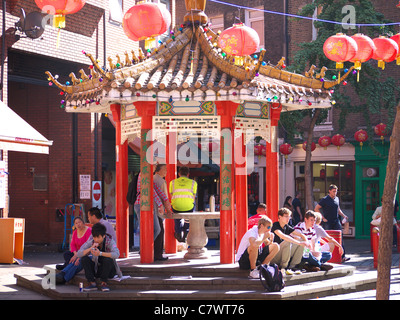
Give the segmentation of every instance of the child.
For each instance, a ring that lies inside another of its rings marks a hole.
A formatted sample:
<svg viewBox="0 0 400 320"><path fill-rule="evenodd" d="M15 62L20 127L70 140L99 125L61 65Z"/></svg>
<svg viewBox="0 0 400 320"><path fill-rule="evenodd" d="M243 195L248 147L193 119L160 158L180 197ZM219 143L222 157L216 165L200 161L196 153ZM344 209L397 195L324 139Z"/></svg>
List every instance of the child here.
<svg viewBox="0 0 400 320"><path fill-rule="evenodd" d="M239 262L240 269L245 270L250 270L249 278L259 278L259 270L255 269L257 264L269 264L272 258L276 255L279 250L279 245L273 242L273 234L269 231L271 230L272 222L267 216L261 216L257 224L247 231L242 238L236 255L236 261ZM266 245L262 248L262 244Z"/></svg>
<svg viewBox="0 0 400 320"><path fill-rule="evenodd" d="M81 262L85 272L85 276L89 283L89 285L82 290L87 291L97 290L95 279L95 277L99 277L101 281L101 291L106 292L110 290L108 287L107 282L109 278L113 278L117 273L119 277L123 277L116 261L120 254L115 241L106 233L106 227L100 223L96 223L92 228L92 234L86 243L84 243L76 255L81 258Z"/></svg>

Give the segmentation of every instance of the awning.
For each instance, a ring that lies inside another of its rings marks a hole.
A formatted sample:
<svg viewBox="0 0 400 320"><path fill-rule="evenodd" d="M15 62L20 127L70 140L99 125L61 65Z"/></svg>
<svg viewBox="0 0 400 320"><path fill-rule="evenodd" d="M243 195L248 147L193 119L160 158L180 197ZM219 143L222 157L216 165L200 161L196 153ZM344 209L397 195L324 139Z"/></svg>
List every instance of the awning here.
<svg viewBox="0 0 400 320"><path fill-rule="evenodd" d="M45 154L49 154L49 148L54 142L48 140L28 123L17 114L4 103L0 100L0 149L4 150L35 153Z"/></svg>

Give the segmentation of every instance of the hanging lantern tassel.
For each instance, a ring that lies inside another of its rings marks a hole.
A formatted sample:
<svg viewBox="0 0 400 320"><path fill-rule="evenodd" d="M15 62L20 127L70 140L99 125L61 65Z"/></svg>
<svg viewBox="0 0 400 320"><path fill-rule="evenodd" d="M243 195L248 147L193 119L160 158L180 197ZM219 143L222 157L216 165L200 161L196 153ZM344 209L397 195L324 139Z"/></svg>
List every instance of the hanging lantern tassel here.
<svg viewBox="0 0 400 320"><path fill-rule="evenodd" d="M244 62L244 57L242 56L235 56L234 59L234 64L238 66L243 66Z"/></svg>
<svg viewBox="0 0 400 320"><path fill-rule="evenodd" d="M343 69L344 67L344 66L343 62L336 62L336 69Z"/></svg>
<svg viewBox="0 0 400 320"><path fill-rule="evenodd" d="M383 60L378 60L378 67L382 69L383 71L385 68L385 61Z"/></svg>
<svg viewBox="0 0 400 320"><path fill-rule="evenodd" d="M56 45L56 49L58 49L60 45L61 32L61 28L62 29L66 27L65 16L66 15L54 15L53 20L53 27L57 28L58 29L57 36Z"/></svg>
<svg viewBox="0 0 400 320"><path fill-rule="evenodd" d="M145 48L146 50L150 49L150 50L154 48L156 45L156 41L155 37L149 37L151 38L146 38L145 41Z"/></svg>

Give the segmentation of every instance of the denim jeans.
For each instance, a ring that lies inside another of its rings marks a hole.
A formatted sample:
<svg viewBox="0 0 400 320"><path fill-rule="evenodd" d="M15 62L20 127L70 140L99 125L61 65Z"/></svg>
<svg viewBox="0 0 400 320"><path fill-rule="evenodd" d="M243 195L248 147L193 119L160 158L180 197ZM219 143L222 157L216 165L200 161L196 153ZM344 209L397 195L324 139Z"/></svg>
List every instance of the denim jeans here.
<svg viewBox="0 0 400 320"><path fill-rule="evenodd" d="M310 251L310 253L308 258L302 258L302 263L307 263L312 266L320 267L321 265L328 261L332 258L332 256L331 252L327 251L328 252L321 252L321 259L319 260L312 255Z"/></svg>
<svg viewBox="0 0 400 320"><path fill-rule="evenodd" d="M81 262L80 261L78 265L75 265L75 261L74 263L70 263L64 268L62 272L64 273L64 278L66 282L70 281L73 277L83 269Z"/></svg>

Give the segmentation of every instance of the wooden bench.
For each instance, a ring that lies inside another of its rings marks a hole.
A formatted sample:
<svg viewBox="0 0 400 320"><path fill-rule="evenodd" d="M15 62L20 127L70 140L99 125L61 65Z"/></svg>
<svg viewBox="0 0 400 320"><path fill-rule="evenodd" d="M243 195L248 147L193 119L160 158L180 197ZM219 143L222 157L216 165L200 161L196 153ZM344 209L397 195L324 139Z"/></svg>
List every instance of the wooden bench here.
<svg viewBox="0 0 400 320"><path fill-rule="evenodd" d="M220 219L220 212L190 212L188 213L175 213L169 218L174 219L189 219L189 232L187 237L188 251L184 256L184 258L189 259L202 259L209 258L209 255L205 246L208 241L208 239L205 227L205 219Z"/></svg>

